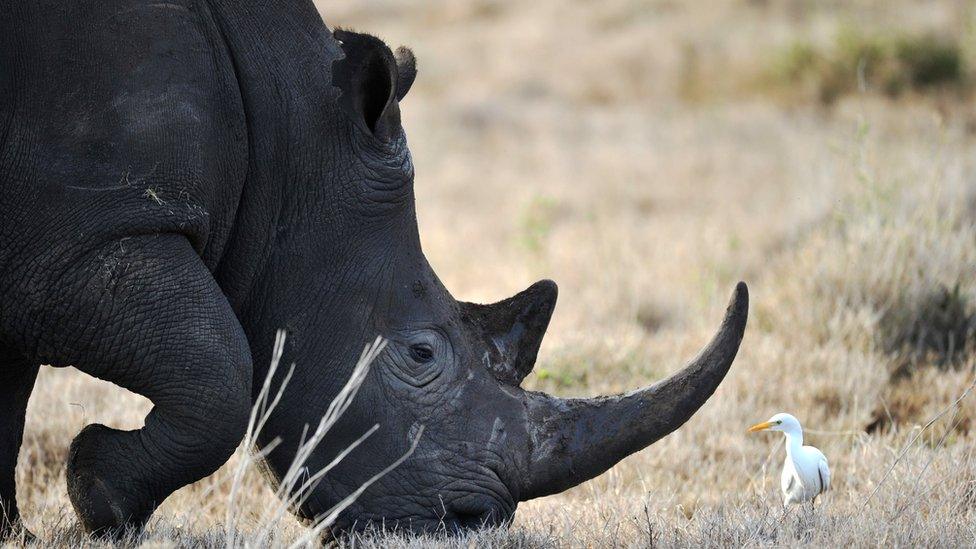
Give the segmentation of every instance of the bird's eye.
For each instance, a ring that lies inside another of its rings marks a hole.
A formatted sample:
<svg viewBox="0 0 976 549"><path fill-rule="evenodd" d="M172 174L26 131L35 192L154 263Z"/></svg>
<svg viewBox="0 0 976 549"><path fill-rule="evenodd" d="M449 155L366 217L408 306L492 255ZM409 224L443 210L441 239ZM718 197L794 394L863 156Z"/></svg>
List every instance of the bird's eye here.
<svg viewBox="0 0 976 549"><path fill-rule="evenodd" d="M431 347L426 344L416 344L410 346L409 351L411 359L418 363L422 363L425 364L431 362L434 358L434 353Z"/></svg>
<svg viewBox="0 0 976 549"><path fill-rule="evenodd" d="M781 420L780 420L776 421L777 426L778 425L780 425L784 422Z"/></svg>

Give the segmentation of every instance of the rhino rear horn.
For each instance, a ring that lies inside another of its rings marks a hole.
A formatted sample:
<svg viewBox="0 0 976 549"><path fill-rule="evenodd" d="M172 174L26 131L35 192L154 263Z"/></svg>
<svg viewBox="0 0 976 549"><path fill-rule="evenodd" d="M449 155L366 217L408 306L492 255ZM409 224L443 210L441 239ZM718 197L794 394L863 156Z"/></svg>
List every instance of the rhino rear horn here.
<svg viewBox="0 0 976 549"><path fill-rule="evenodd" d="M489 343L488 367L498 380L517 387L531 371L554 309L558 294L558 286L552 280L541 280L511 298L489 305L461 303L463 313L468 322L476 326Z"/></svg>

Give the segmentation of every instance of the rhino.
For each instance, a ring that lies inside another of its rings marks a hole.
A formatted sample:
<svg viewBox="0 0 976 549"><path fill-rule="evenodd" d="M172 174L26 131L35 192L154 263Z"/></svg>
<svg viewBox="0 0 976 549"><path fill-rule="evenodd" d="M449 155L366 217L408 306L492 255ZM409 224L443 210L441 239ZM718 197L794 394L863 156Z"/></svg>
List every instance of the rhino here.
<svg viewBox="0 0 976 549"><path fill-rule="evenodd" d="M565 399L520 388L531 371L557 300L557 285L544 279L512 297L487 306L456 300L442 284L421 251L414 200L414 171L399 111L418 72L414 54L366 34L327 27L311 0L11 0L0 15L0 501L4 536L25 532L15 497L15 469L27 405L39 366L72 367L148 398L154 404L141 429L127 431L90 423L72 441L66 463L68 494L84 531L107 536L141 527L171 493L216 471L239 446L271 360L277 329L288 333L281 361L297 365L256 445L280 442L264 459L270 483L280 483L310 425L316 425L349 377L365 344L379 334L388 342L371 366L354 400L305 465L310 472L323 467L374 424L381 426L293 507L300 519L314 521L416 445L407 460L367 488L335 521L333 531L354 531L377 523L410 531L463 530L510 523L519 502L559 492L599 475L624 458L679 428L710 398L732 364L746 327L748 288L739 282L717 335L687 367L665 380L624 395Z"/></svg>

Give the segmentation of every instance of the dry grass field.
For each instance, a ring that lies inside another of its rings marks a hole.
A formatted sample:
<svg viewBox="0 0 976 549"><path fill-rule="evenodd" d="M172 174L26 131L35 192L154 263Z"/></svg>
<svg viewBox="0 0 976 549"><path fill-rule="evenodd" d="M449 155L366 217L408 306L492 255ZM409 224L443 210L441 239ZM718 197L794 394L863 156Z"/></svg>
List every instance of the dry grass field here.
<svg viewBox="0 0 976 549"><path fill-rule="evenodd" d="M354 547L855 546L973 546L976 542L976 394L968 394L976 372L976 30L976 5L966 0L750 0L456 1L368 0L319 4L330 24L372 32L392 45L409 44L418 57L420 76L401 108L417 171L416 192L424 251L456 298L494 302L543 277L558 281L562 295L529 386L567 396L620 392L651 382L680 367L712 335L736 280L748 281L752 297L751 319L737 360L719 391L683 428L600 477L565 493L522 504L511 527L456 538L370 534L343 542ZM125 428L140 427L148 402L71 370L43 369L31 402L18 482L26 522L47 544L103 546L79 535L66 493L63 466L69 441L89 421ZM136 546L286 545L303 542L304 528L288 516L275 517L275 498L241 452L216 475L178 492L163 505ZM815 509L782 510L779 488L782 436L746 434L745 428L781 410L795 414L832 463L833 487Z"/></svg>

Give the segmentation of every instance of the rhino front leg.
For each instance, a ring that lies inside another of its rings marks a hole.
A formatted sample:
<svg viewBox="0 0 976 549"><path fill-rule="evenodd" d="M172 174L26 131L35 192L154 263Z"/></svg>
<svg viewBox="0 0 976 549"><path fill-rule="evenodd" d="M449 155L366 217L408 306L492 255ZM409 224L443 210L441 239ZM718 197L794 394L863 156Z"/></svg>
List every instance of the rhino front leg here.
<svg viewBox="0 0 976 549"><path fill-rule="evenodd" d="M31 363L11 348L0 344L0 542L22 536L33 537L23 528L16 499L15 471L23 435L26 407L33 388L38 369L37 365Z"/></svg>
<svg viewBox="0 0 976 549"><path fill-rule="evenodd" d="M109 244L75 264L77 270L60 277L61 289L55 289L52 302L64 308L44 320L40 348L42 362L71 366L146 397L155 404L141 429L126 432L97 424L87 425L71 443L67 466L68 494L83 526L89 532L112 536L142 527L160 503L178 488L211 474L228 459L243 438L250 410L251 360L246 337L224 295L187 240L181 235L160 234L132 238Z"/></svg>

